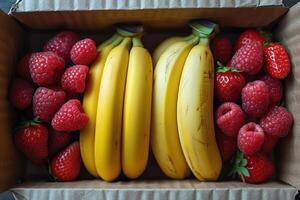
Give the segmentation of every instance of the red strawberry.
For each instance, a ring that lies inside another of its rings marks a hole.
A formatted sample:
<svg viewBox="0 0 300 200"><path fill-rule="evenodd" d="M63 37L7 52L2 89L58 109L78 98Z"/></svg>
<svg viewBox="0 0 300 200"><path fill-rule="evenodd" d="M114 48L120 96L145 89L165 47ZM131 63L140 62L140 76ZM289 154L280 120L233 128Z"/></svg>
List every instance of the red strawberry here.
<svg viewBox="0 0 300 200"><path fill-rule="evenodd" d="M49 134L49 155L52 155L59 151L63 148L70 144L72 139L72 135L71 133L63 132L59 132L53 129L50 129Z"/></svg>
<svg viewBox="0 0 300 200"><path fill-rule="evenodd" d="M37 121L34 121L30 122L26 122L24 126L22 128L18 129L15 135L15 143L18 149L25 154L26 157L36 163L43 163L46 159L48 155L48 131L46 127L44 125L40 124L39 125Z"/></svg>
<svg viewBox="0 0 300 200"><path fill-rule="evenodd" d="M235 45L235 51L239 49L245 45L246 45L254 41L261 43L263 46L265 39L259 32L255 30L250 29L241 33Z"/></svg>
<svg viewBox="0 0 300 200"><path fill-rule="evenodd" d="M267 134L265 134L264 138L264 142L262 146L262 151L266 153L271 153L274 148L276 145L279 139L280 138Z"/></svg>
<svg viewBox="0 0 300 200"><path fill-rule="evenodd" d="M240 97L242 89L245 85L245 80L242 74L237 71L237 70L222 66L224 67L218 67L217 70L215 82L215 91L219 101L222 102L236 102Z"/></svg>
<svg viewBox="0 0 300 200"><path fill-rule="evenodd" d="M56 53L56 54L64 59L66 63L70 63L71 59L70 58L70 52L72 47L80 38L76 33L69 31L63 31L57 34L48 41L45 45L43 49L43 51L50 51Z"/></svg>
<svg viewBox="0 0 300 200"><path fill-rule="evenodd" d="M269 89L270 101L270 106L272 106L277 105L280 101L282 97L283 89L282 85L280 81L276 79L274 79L268 75L264 75L264 76L259 79L263 81L264 81L266 85L267 85Z"/></svg>
<svg viewBox="0 0 300 200"><path fill-rule="evenodd" d="M216 133L216 138L218 145L222 158L223 161L225 162L231 159L231 158L236 151L237 141L235 137L230 137L224 134L219 130L217 130Z"/></svg>
<svg viewBox="0 0 300 200"><path fill-rule="evenodd" d="M35 116L42 120L46 122L50 122L52 119L57 110L61 107L66 100L66 96L65 92L61 90L51 89L43 87L39 87L35 92L33 99L33 110L34 116Z"/></svg>
<svg viewBox="0 0 300 200"><path fill-rule="evenodd" d="M20 79L15 79L14 81L13 79L12 85L10 91L10 101L14 107L15 107L19 109L25 109L29 107L32 103L33 93L34 95L34 89L32 85L28 82L24 80Z"/></svg>
<svg viewBox="0 0 300 200"><path fill-rule="evenodd" d="M63 72L65 63L63 59L56 54L52 52L41 52L37 53L33 53L30 59L30 65L29 65L31 77L34 82L41 86L52 85L58 82L60 79Z"/></svg>
<svg viewBox="0 0 300 200"><path fill-rule="evenodd" d="M264 49L264 56L266 65L266 69L269 75L276 79L282 79L286 78L290 71L291 67L290 60L288 54L285 49L282 45L277 43L273 43L268 46Z"/></svg>
<svg viewBox="0 0 300 200"><path fill-rule="evenodd" d="M52 159L50 164L52 177L53 176L57 181L71 181L76 180L80 173L81 162L80 147L78 142L76 141L68 146L59 153Z"/></svg>
<svg viewBox="0 0 300 200"><path fill-rule="evenodd" d="M215 60L219 61L224 64L226 64L229 60L231 58L232 52L232 44L229 38L227 37L219 37L221 36L214 38L212 42L212 50L214 57Z"/></svg>
<svg viewBox="0 0 300 200"><path fill-rule="evenodd" d="M284 137L288 134L291 127L293 123L293 116L287 110L287 109L281 106L276 106L272 108L271 108L266 115L261 118L260 123L261 126L265 132L267 134L278 137Z"/></svg>
<svg viewBox="0 0 300 200"><path fill-rule="evenodd" d="M28 53L22 57L17 66L17 70L16 70L18 75L22 78L30 82L32 82L31 76L30 74L29 63L32 53Z"/></svg>
<svg viewBox="0 0 300 200"><path fill-rule="evenodd" d="M74 66L67 68L62 76L61 82L62 88L66 91L77 93L81 93L84 92L86 83L86 79L88 72L89 68L87 66L83 65L74 65Z"/></svg>
<svg viewBox="0 0 300 200"><path fill-rule="evenodd" d="M224 103L218 107L216 114L216 121L219 128L222 132L228 136L234 137L238 135L239 130L245 123L245 115L241 109L239 105L236 104L231 102L226 102L228 103Z"/></svg>
<svg viewBox="0 0 300 200"><path fill-rule="evenodd" d="M254 75L258 73L261 70L263 62L263 47L261 43L257 42L252 42L243 46L239 49L236 52L232 58L232 59L230 63L230 67L237 69L250 75Z"/></svg>
<svg viewBox="0 0 300 200"><path fill-rule="evenodd" d="M246 155L251 155L259 151L261 148L264 142L264 132L262 128L259 125L252 122L245 124L240 130L238 136L238 146L241 152L242 152Z"/></svg>
<svg viewBox="0 0 300 200"><path fill-rule="evenodd" d="M263 81L257 80L258 81L249 82L242 90L242 106L244 111L251 117L258 118L260 117L267 112L269 104L269 99L270 99L269 95L269 91L268 87Z"/></svg>
<svg viewBox="0 0 300 200"><path fill-rule="evenodd" d="M60 131L73 131L82 129L88 122L89 120L88 116L85 114L82 108L80 101L76 99L71 99L63 105L55 115L53 119L52 120L52 126L55 130Z"/></svg>
<svg viewBox="0 0 300 200"><path fill-rule="evenodd" d="M87 38L77 42L72 48L70 54L71 54L71 58L74 64L81 65L88 65L92 63L95 59L97 56L97 49L94 41L88 38Z"/></svg>

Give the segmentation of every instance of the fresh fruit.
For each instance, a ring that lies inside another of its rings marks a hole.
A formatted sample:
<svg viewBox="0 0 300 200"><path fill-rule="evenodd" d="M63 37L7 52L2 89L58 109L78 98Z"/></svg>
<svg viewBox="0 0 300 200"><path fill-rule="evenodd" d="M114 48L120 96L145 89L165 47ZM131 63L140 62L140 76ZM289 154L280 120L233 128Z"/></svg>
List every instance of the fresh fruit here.
<svg viewBox="0 0 300 200"><path fill-rule="evenodd" d="M88 116L85 114L82 108L80 101L76 99L71 99L62 105L60 109L56 112L52 120L51 124L54 129L58 131L74 131L82 129L88 122L89 120Z"/></svg>
<svg viewBox="0 0 300 200"><path fill-rule="evenodd" d="M25 154L26 157L36 163L41 163L45 161L48 155L48 131L46 127L44 125L40 124L35 120L31 121L25 122L23 126L16 131L15 136L15 143L18 149Z"/></svg>
<svg viewBox="0 0 300 200"><path fill-rule="evenodd" d="M30 60L32 53L28 53L24 55L19 62L17 66L17 67L16 71L19 76L24 79L30 82L32 82L31 76L30 74L29 63L30 65Z"/></svg>
<svg viewBox="0 0 300 200"><path fill-rule="evenodd" d="M293 116L287 110L287 109L281 106L274 106L274 107L270 109L266 115L261 118L260 122L260 126L262 127L266 134L267 134L278 137L285 137L289 132L293 123Z"/></svg>
<svg viewBox="0 0 300 200"><path fill-rule="evenodd" d="M257 42L252 42L243 46L239 49L236 52L232 58L229 66L233 68L237 69L250 75L254 75L258 73L261 70L263 62L263 47L261 43Z"/></svg>
<svg viewBox="0 0 300 200"><path fill-rule="evenodd" d="M40 86L42 86L53 85L59 81L63 72L65 64L64 60L56 54L52 52L40 52L36 53L33 53L30 59L30 65L29 65L31 77L34 82Z"/></svg>
<svg viewBox="0 0 300 200"><path fill-rule="evenodd" d="M244 111L251 117L258 118L260 117L267 112L269 104L270 99L269 94L269 89L267 85L262 81L261 80L257 80L252 82L247 83L245 87L242 90L242 106Z"/></svg>
<svg viewBox="0 0 300 200"><path fill-rule="evenodd" d="M226 103L221 104L218 108L216 112L216 122L219 128L222 132L228 136L232 137L236 137L238 134L240 129L246 122L245 115L240 106L234 103L230 102L226 102Z"/></svg>
<svg viewBox="0 0 300 200"><path fill-rule="evenodd" d="M51 173L54 178L58 181L72 181L77 179L80 173L81 162L80 149L79 143L76 141L71 144L64 149L53 158L50 163Z"/></svg>
<svg viewBox="0 0 300 200"><path fill-rule="evenodd" d="M215 92L217 97L220 102L237 102L241 95L242 88L244 87L246 83L245 80L244 76L236 70L234 69L222 66L217 68L216 78L215 83Z"/></svg>
<svg viewBox="0 0 300 200"><path fill-rule="evenodd" d="M74 66L67 68L62 76L61 80L61 84L62 88L66 91L77 93L83 93L85 89L86 83L86 77L88 73L89 68L87 66L83 65L74 65Z"/></svg>
<svg viewBox="0 0 300 200"><path fill-rule="evenodd" d="M56 54L64 59L66 63L70 63L70 51L72 47L80 38L76 33L69 31L63 31L50 38L50 39L45 45L43 49L43 51L50 51L56 53Z"/></svg>
<svg viewBox="0 0 300 200"><path fill-rule="evenodd" d="M49 132L49 144L48 142L49 150L49 155L51 156L58 152L59 151L63 148L70 144L72 139L72 134L70 133L64 132L60 132L53 129L50 129Z"/></svg>
<svg viewBox="0 0 300 200"><path fill-rule="evenodd" d="M264 142L261 149L262 149L263 152L267 153L271 153L274 148L276 145L279 139L279 137L274 136L267 134L265 134L264 137Z"/></svg>
<svg viewBox="0 0 300 200"><path fill-rule="evenodd" d="M264 142L264 132L262 128L259 125L252 122L245 124L240 130L238 136L238 146L241 152L242 152L246 155L251 155L259 151L261 148Z"/></svg>
<svg viewBox="0 0 300 200"><path fill-rule="evenodd" d="M198 42L198 38L195 37L190 40L177 42L173 44L162 53L156 65L154 73L154 82L153 89L151 129L151 147L158 164L164 173L169 177L178 179L182 179L188 176L189 172L189 168L184 157L180 144L177 126L177 119L176 115L177 105L177 99L181 73L186 59L192 47Z"/></svg>
<svg viewBox="0 0 300 200"><path fill-rule="evenodd" d="M241 33L235 45L235 51L236 51L242 47L254 41L258 42L263 45L265 39L258 31L251 29L250 29Z"/></svg>
<svg viewBox="0 0 300 200"><path fill-rule="evenodd" d="M267 86L268 86L270 98L270 106L272 106L277 105L280 101L282 97L283 91L282 83L279 80L275 79L274 79L268 75L265 75L261 77L260 80L264 81Z"/></svg>
<svg viewBox="0 0 300 200"><path fill-rule="evenodd" d="M14 107L18 108L19 109L25 109L29 107L32 103L33 96L34 92L34 89L32 85L28 82L24 80L20 79L14 79L12 83L12 85L10 89L10 101Z"/></svg>
<svg viewBox="0 0 300 200"><path fill-rule="evenodd" d="M289 73L291 68L290 59L285 49L285 47L278 43L274 43L269 45L264 49L264 57L266 65L266 69L269 75L274 78L277 79L282 79L286 78Z"/></svg>
<svg viewBox="0 0 300 200"><path fill-rule="evenodd" d="M143 46L139 38L133 38L132 40L133 46L130 51L125 93L124 102L123 124L122 133L122 157L122 170L125 175L130 178L136 178L142 174L146 167L148 158L150 135L151 107L153 75L153 71L151 55L149 53Z"/></svg>
<svg viewBox="0 0 300 200"><path fill-rule="evenodd" d="M97 111L95 135L95 164L98 175L103 179L107 181L111 181L117 178L121 171L121 141L122 121L123 101L125 89L127 71L129 55L129 49L131 45L131 38L127 37L117 46L111 50L107 58L103 72L99 93Z"/></svg>
<svg viewBox="0 0 300 200"><path fill-rule="evenodd" d="M226 135L219 130L217 128L216 133L216 138L219 150L220 150L221 155L223 162L225 162L231 159L235 152L236 152L237 148L237 141L236 137L230 137Z"/></svg>
<svg viewBox="0 0 300 200"><path fill-rule="evenodd" d="M35 92L33 98L33 114L41 120L46 122L50 122L52 119L57 110L61 107L66 100L66 95L64 91L60 90L47 88L43 87L39 87Z"/></svg>
<svg viewBox="0 0 300 200"><path fill-rule="evenodd" d="M232 44L229 38L224 36L218 36L212 40L212 43L211 48L215 60L221 62L222 64L226 64L229 60L231 58L232 52Z"/></svg>
<svg viewBox="0 0 300 200"><path fill-rule="evenodd" d="M88 65L92 63L96 58L98 53L97 54L97 49L95 43L92 39L87 38L77 42L72 48L70 53L71 57L71 61L72 60L74 64L79 65Z"/></svg>

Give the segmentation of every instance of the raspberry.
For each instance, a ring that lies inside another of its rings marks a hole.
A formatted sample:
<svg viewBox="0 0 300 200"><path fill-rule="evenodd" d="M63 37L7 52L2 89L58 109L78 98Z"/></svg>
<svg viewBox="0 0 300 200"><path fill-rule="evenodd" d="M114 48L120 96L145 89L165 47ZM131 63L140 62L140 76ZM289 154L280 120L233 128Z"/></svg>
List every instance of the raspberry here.
<svg viewBox="0 0 300 200"><path fill-rule="evenodd" d="M269 91L268 87L263 81L257 80L258 81L249 82L242 90L242 106L245 112L251 117L258 118L260 117L267 112L269 104L269 99L270 99L269 95Z"/></svg>
<svg viewBox="0 0 300 200"><path fill-rule="evenodd" d="M42 120L46 122L50 122L56 112L66 100L66 96L65 92L61 90L51 89L43 87L39 87L36 91L33 98L33 110L34 116L35 116Z"/></svg>
<svg viewBox="0 0 300 200"><path fill-rule="evenodd" d="M56 54L52 52L41 52L37 53L34 53L30 59L30 63L29 67L32 80L40 86L43 86L52 85L58 82L60 79L63 72L65 63L63 59Z"/></svg>
<svg viewBox="0 0 300 200"><path fill-rule="evenodd" d="M70 58L70 51L72 47L80 38L76 33L69 31L64 31L59 33L50 39L45 45L43 49L43 51L50 51L56 53L56 54L64 59L66 63L70 63L71 59Z"/></svg>
<svg viewBox="0 0 300 200"><path fill-rule="evenodd" d="M231 102L227 102L218 107L216 114L216 118L217 124L221 131L228 136L234 137L238 135L239 130L245 123L245 116L239 105L236 104Z"/></svg>
<svg viewBox="0 0 300 200"><path fill-rule="evenodd" d="M34 89L32 85L28 82L24 80L20 79L15 79L12 83L11 89L10 92L10 101L14 107L18 108L19 109L25 109L29 107L31 105L34 92Z"/></svg>
<svg viewBox="0 0 300 200"><path fill-rule="evenodd" d="M32 82L32 79L30 74L29 63L32 53L27 53L29 54L24 55L19 62L17 66L17 70L16 70L18 75L22 78L30 82Z"/></svg>
<svg viewBox="0 0 300 200"><path fill-rule="evenodd" d="M265 134L264 137L264 142L262 146L262 151L266 153L271 153L274 148L276 145L279 139L280 138L267 134Z"/></svg>
<svg viewBox="0 0 300 200"><path fill-rule="evenodd" d="M237 139L234 137L230 137L226 135L219 130L216 130L216 138L221 155L224 162L230 160L233 155L236 151L237 143Z"/></svg>
<svg viewBox="0 0 300 200"><path fill-rule="evenodd" d="M260 121L261 126L265 132L267 134L278 137L284 137L288 134L293 122L293 116L287 110L287 109L281 106L276 106L272 108L268 112L265 116L264 115Z"/></svg>
<svg viewBox="0 0 300 200"><path fill-rule="evenodd" d="M88 73L89 68L87 66L83 65L74 65L74 66L67 68L62 76L61 82L62 88L66 91L77 93L81 93L84 92L85 89L86 77Z"/></svg>
<svg viewBox="0 0 300 200"><path fill-rule="evenodd" d="M97 49L94 41L88 38L87 38L77 42L72 48L70 53L71 55L71 59L75 65L76 64L79 65L79 64L84 65L88 65L92 63L96 57L97 55Z"/></svg>
<svg viewBox="0 0 300 200"><path fill-rule="evenodd" d="M282 97L283 89L282 85L280 81L276 79L274 79L270 76L268 75L264 75L264 76L259 79L263 81L264 81L267 86L268 86L270 98L270 106L272 106L277 105L280 101Z"/></svg>
<svg viewBox="0 0 300 200"><path fill-rule="evenodd" d="M80 101L76 99L71 99L63 105L55 115L51 123L53 128L58 131L74 131L82 129L88 122L89 120L88 116L85 114L82 108Z"/></svg>
<svg viewBox="0 0 300 200"><path fill-rule="evenodd" d="M240 130L238 136L238 146L241 151L242 152L247 155L251 155L259 151L261 148L264 142L264 132L262 128L259 125L252 122L245 124Z"/></svg>

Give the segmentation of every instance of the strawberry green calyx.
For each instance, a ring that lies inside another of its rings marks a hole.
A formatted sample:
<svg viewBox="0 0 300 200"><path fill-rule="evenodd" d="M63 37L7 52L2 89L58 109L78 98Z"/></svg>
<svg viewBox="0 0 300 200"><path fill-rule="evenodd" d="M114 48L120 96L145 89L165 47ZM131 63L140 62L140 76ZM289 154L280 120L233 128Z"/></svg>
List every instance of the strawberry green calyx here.
<svg viewBox="0 0 300 200"><path fill-rule="evenodd" d="M240 71L234 68L228 67L223 65L221 62L217 61L217 64L218 66L216 71L219 72L225 73L226 72L240 72Z"/></svg>
<svg viewBox="0 0 300 200"><path fill-rule="evenodd" d="M117 29L117 33L124 37L132 37L141 36L144 30L142 25L136 24L118 24L116 25Z"/></svg>
<svg viewBox="0 0 300 200"><path fill-rule="evenodd" d="M216 24L210 21L206 20L192 20L189 25L193 30L193 34L196 35L201 38L210 38L214 36L214 34L218 32L219 30L219 26Z"/></svg>
<svg viewBox="0 0 300 200"><path fill-rule="evenodd" d="M242 152L238 151L236 154L235 159L234 157L232 169L229 175L236 177L237 174L241 179L244 183L245 181L244 177L246 177L250 176L250 174L247 168L246 169L247 164L247 160L244 158L244 154Z"/></svg>
<svg viewBox="0 0 300 200"><path fill-rule="evenodd" d="M35 125L41 124L41 122L37 116L36 118L35 118L31 120L23 120L18 124L17 128L24 128L32 126L37 126Z"/></svg>
<svg viewBox="0 0 300 200"><path fill-rule="evenodd" d="M258 30L257 28L257 30L264 39L264 41L263 46L265 47L269 46L272 42L272 33L270 31L266 31L259 28Z"/></svg>

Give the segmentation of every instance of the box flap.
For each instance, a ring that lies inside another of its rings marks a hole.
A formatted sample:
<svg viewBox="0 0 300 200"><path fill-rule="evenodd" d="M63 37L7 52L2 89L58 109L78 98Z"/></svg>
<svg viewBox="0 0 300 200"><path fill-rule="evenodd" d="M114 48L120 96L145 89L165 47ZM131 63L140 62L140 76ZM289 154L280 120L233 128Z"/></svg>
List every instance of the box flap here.
<svg viewBox="0 0 300 200"><path fill-rule="evenodd" d="M280 158L279 169L280 179L300 189L300 156L299 152L300 148L300 53L300 34L300 2L291 8L286 16L282 20L278 26L277 31L277 37L280 41L286 48L290 56L292 64L292 71L291 75L286 81L285 99L288 110L293 114L294 119L294 123L292 131L288 136L282 140L278 154Z"/></svg>

